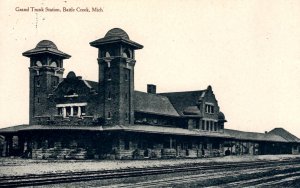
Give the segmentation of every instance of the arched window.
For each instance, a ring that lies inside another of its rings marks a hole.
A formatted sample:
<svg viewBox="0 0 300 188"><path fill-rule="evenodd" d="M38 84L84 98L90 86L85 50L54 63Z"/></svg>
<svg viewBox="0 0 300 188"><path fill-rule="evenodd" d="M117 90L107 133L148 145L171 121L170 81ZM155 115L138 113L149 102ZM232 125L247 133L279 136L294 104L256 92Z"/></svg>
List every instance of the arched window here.
<svg viewBox="0 0 300 188"><path fill-rule="evenodd" d="M132 57L131 54L130 50L126 49L123 51L123 52L122 56L126 58L131 58Z"/></svg>
<svg viewBox="0 0 300 188"><path fill-rule="evenodd" d="M36 66L41 67L42 66L42 62L40 61L36 61Z"/></svg>
<svg viewBox="0 0 300 188"><path fill-rule="evenodd" d="M110 57L110 53L108 51L105 53L105 57Z"/></svg>
<svg viewBox="0 0 300 188"><path fill-rule="evenodd" d="M52 67L57 67L57 63L54 61L49 65Z"/></svg>
<svg viewBox="0 0 300 188"><path fill-rule="evenodd" d="M111 71L109 67L107 70L107 79L109 82L112 78Z"/></svg>

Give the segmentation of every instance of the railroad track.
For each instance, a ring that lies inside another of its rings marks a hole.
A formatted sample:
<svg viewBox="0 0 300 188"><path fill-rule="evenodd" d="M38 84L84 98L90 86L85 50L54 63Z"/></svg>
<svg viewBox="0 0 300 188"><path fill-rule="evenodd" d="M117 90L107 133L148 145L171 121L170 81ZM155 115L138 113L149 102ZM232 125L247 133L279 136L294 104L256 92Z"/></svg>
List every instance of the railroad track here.
<svg viewBox="0 0 300 188"><path fill-rule="evenodd" d="M227 169L218 170L218 172L212 170L210 171L205 171L205 174L187 175L160 179L141 182L129 183L122 183L106 186L103 187L116 188L131 188L140 187L144 188L165 187L182 187L182 185L187 185L190 187L208 187L212 188L229 187L254 187L274 184L292 177L293 178L299 176L300 164L296 168L292 165L288 165L281 169L274 169L274 167L264 167L253 169L239 169L238 172L236 170L230 171L225 170ZM297 170L299 172L293 172ZM240 177L242 173L243 177ZM236 180L240 178L242 180ZM269 172L272 171L272 173Z"/></svg>
<svg viewBox="0 0 300 188"><path fill-rule="evenodd" d="M173 166L163 167L139 168L126 169L94 171L78 172L57 173L53 174L31 175L18 176L0 177L0 187L11 187L32 186L52 184L68 183L75 182L84 181L99 180L112 179L127 178L144 176L177 173L181 172L204 171L207 173L210 171L212 172L218 170L231 170L246 169L265 168L274 166L300 164L300 159L295 159L293 160L269 161L243 162L239 162L235 163L230 162L226 163L211 163L203 164L199 163L195 164L189 164Z"/></svg>

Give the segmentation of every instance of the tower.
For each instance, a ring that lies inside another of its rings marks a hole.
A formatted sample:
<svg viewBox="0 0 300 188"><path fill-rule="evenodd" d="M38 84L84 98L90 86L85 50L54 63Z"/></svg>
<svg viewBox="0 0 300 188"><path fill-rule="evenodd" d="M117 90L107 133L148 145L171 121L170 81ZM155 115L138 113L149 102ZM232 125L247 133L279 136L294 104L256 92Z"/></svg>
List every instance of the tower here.
<svg viewBox="0 0 300 188"><path fill-rule="evenodd" d="M24 52L22 55L30 58L30 65L29 69L30 75L30 86L29 117L29 123L32 124L34 123L34 117L40 117L48 115L48 101L47 103L48 96L63 78L63 74L64 70L63 65L63 60L71 57L71 56L58 50L57 46L51 41L47 40L43 40L38 43L34 49Z"/></svg>
<svg viewBox="0 0 300 188"><path fill-rule="evenodd" d="M99 105L102 118L104 118L106 125L120 125L133 124L134 118L133 98L134 86L134 67L136 62L135 59L135 50L144 48L143 46L135 42L130 40L128 34L123 30L119 28L115 28L108 31L104 37L90 43L91 46L98 48L99 81Z"/></svg>

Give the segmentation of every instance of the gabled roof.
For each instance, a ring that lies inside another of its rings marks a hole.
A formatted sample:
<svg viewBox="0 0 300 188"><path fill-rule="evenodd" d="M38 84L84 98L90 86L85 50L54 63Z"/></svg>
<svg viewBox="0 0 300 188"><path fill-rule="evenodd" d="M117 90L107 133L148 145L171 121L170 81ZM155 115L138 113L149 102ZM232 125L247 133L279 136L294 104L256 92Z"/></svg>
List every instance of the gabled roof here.
<svg viewBox="0 0 300 188"><path fill-rule="evenodd" d="M68 73L67 77L63 79L55 89L54 92L56 94L59 96L64 95L69 91L67 90L72 90L77 94L87 94L91 92L94 94L94 93L98 91L98 83L93 81L85 80L83 80L81 76L76 76L76 74L72 71ZM79 92L81 93L78 93Z"/></svg>
<svg viewBox="0 0 300 188"><path fill-rule="evenodd" d="M172 116L179 116L179 115L167 97L160 95L153 94L149 93L146 93L138 91L134 91L134 105L135 111L153 114L163 115Z"/></svg>
<svg viewBox="0 0 300 188"><path fill-rule="evenodd" d="M236 139L240 140L253 141L264 141L281 142L286 142L288 141L278 135L268 134L253 132L247 132L234 130L228 129L224 129L224 133L225 133L231 136Z"/></svg>
<svg viewBox="0 0 300 188"><path fill-rule="evenodd" d="M300 139L294 135L282 128L274 128L274 129L267 133L268 134L273 135L277 135L281 137L290 142L300 142Z"/></svg>
<svg viewBox="0 0 300 188"><path fill-rule="evenodd" d="M192 109L191 107L195 107L198 100L205 94L206 90L200 90L196 91L179 92L163 93L159 93L159 95L165 96L169 98L170 101L178 113L178 114L182 116L185 115L185 111L189 112ZM200 112L196 112L194 113L198 113ZM196 108L193 108L194 109Z"/></svg>
<svg viewBox="0 0 300 188"><path fill-rule="evenodd" d="M98 92L98 82L87 80L83 80L88 83L91 87L92 88L97 92Z"/></svg>

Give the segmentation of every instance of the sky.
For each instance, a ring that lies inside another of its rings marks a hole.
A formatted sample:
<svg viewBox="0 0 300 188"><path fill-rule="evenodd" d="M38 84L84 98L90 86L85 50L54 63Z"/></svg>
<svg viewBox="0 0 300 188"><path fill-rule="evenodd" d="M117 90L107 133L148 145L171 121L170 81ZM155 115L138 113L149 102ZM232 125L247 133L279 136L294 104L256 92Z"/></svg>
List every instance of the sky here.
<svg viewBox="0 0 300 188"><path fill-rule="evenodd" d="M200 1L196 0L154 1L142 1L132 0L128 1L76 0L35 1L31 0L1 0L0 5L0 52L1 56L0 67L0 127L6 127L20 124L29 123L29 59L21 55L23 52L34 48L39 41L46 39L53 41L61 51L70 54L71 58L65 61L65 77L69 71L73 71L84 79L98 81L97 49L90 46L88 43L102 37L112 28L119 27L126 31L132 40L145 46L136 52L135 81L135 90L146 91L146 84L156 84L158 92L188 91L205 89L211 85L221 110L225 114L227 121L225 128L257 132L269 131L276 127L283 127L300 138L300 1L270 1L264 0L254 1L228 0L224 1L220 0ZM32 7L39 8L43 7L44 12L24 12L16 11L17 7L22 8ZM63 8L89 8L90 12L63 12ZM61 12L46 12L46 7L51 8L61 9ZM95 7L101 8L104 12L91 12Z"/></svg>

